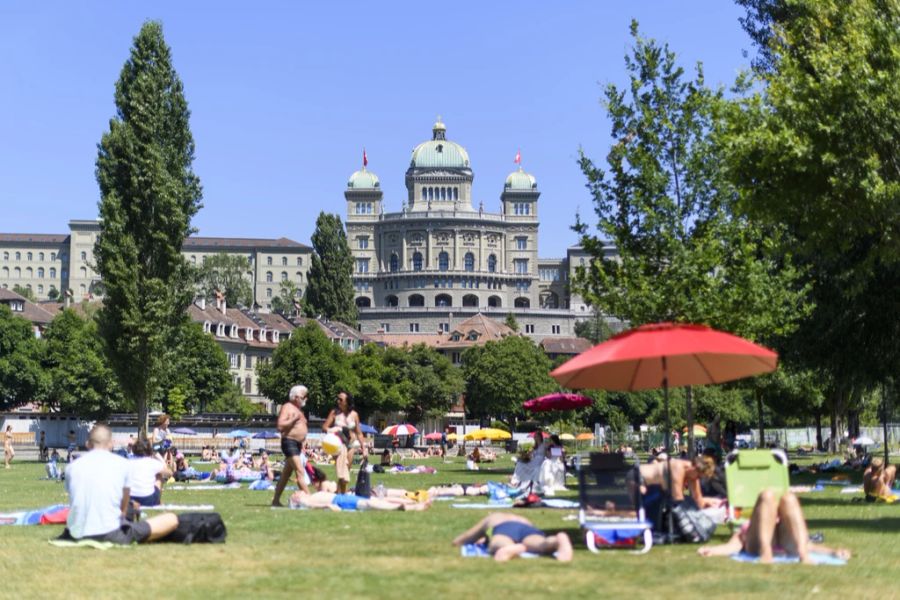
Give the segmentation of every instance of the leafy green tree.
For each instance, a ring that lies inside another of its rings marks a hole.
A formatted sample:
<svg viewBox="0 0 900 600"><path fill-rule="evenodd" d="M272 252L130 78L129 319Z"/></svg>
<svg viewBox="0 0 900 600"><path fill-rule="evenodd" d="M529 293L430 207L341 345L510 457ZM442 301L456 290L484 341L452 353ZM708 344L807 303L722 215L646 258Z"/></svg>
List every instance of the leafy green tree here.
<svg viewBox="0 0 900 600"><path fill-rule="evenodd" d="M27 287L16 284L13 286L12 291L20 295L30 301L35 303L36 299L32 289Z"/></svg>
<svg viewBox="0 0 900 600"><path fill-rule="evenodd" d="M624 59L631 83L626 90L610 83L604 101L611 121L614 144L607 157L607 170L599 168L582 152L580 162L595 202L599 235L591 234L584 223L576 224L584 247L592 256L589 266L578 270L574 287L598 310L635 324L660 321L700 322L758 340L789 333L799 317L805 290L797 284L798 275L783 256L773 254L770 240L780 235L776 228L763 229L733 211L738 194L722 167L723 92L707 89L700 66L695 79L687 79L669 47L640 37L633 22L634 53ZM603 246L612 241L619 255L605 258Z"/></svg>
<svg viewBox="0 0 900 600"><path fill-rule="evenodd" d="M354 300L354 290L352 282L353 260L341 219L338 215L321 212L316 221L316 228L311 239L314 250L311 259L306 296L310 308L315 314L350 325L355 326L358 312Z"/></svg>
<svg viewBox="0 0 900 600"><path fill-rule="evenodd" d="M417 344L408 350L408 365L403 377L409 388L409 399L404 409L410 421L417 422L424 416L434 416L446 413L450 407L459 397L465 389L465 383L461 372L446 356L423 344Z"/></svg>
<svg viewBox="0 0 900 600"><path fill-rule="evenodd" d="M274 312L288 317L293 315L302 313L300 288L293 282L289 280L285 280L280 283L279 295L272 299L271 305Z"/></svg>
<svg viewBox="0 0 900 600"><path fill-rule="evenodd" d="M43 338L46 348L42 363L51 381L47 403L63 412L77 415L82 418L103 419L111 413L127 409L114 373L108 365L103 350L103 345L94 320L82 318L74 310L65 309L53 319L44 332Z"/></svg>
<svg viewBox="0 0 900 600"><path fill-rule="evenodd" d="M253 403L248 399L242 395L237 385L230 385L224 394L215 399L211 404L207 405L206 412L213 413L233 413L239 415L241 418L246 419L253 415L264 411L262 407Z"/></svg>
<svg viewBox="0 0 900 600"><path fill-rule="evenodd" d="M752 217L787 228L793 258L807 269L816 309L790 341L804 368L815 370L821 380L831 382L825 398L834 440L842 429L840 421L877 382L884 381L900 367L900 322L893 317L900 307L900 223L897 206L900 193L900 150L896 142L900 133L900 5L870 0L849 3L831 0L787 2L796 11L790 19L775 19L767 48L772 65L747 84L757 91L740 100L729 115L731 144L727 162L742 192L742 205Z"/></svg>
<svg viewBox="0 0 900 600"><path fill-rule="evenodd" d="M507 313L505 320L505 325L511 329L515 332L519 332L519 325L517 320L514 314L510 312L511 313Z"/></svg>
<svg viewBox="0 0 900 600"><path fill-rule="evenodd" d="M219 405L222 398L230 398L234 385L231 380L228 359L224 351L210 335L206 334L200 324L188 322L182 325L176 330L172 345L168 350L165 375L153 398L153 402L172 416L178 409L189 412L236 412L233 410L213 410L212 407ZM183 404L178 404L180 398Z"/></svg>
<svg viewBox="0 0 900 600"><path fill-rule="evenodd" d="M576 336L589 340L594 344L600 343L612 337L613 332L603 315L598 310L593 309L591 318L576 322L575 327L575 332Z"/></svg>
<svg viewBox="0 0 900 600"><path fill-rule="evenodd" d="M116 84L115 99L117 111L99 145L96 174L100 189L100 232L95 249L97 267L105 286L104 306L99 314L99 330L104 340L108 358L126 398L136 407L141 432L146 433L148 404L155 394L166 371L165 358L177 331L186 321L186 309L193 297L192 274L181 253L183 239L191 233L190 218L199 210L202 193L199 179L193 172L194 144L189 125L189 112L181 81L172 66L170 49L164 41L161 24L153 21L143 24Z"/></svg>
<svg viewBox="0 0 900 600"><path fill-rule="evenodd" d="M234 306L240 305L250 307L253 301L253 294L248 274L251 268L249 260L245 255L234 255L223 252L207 256L196 272L198 285L202 294L209 300L213 300L217 291L224 294L227 305Z"/></svg>
<svg viewBox="0 0 900 600"><path fill-rule="evenodd" d="M44 349L43 341L36 339L31 323L13 314L9 307L0 303L0 410L7 410L29 402L43 402L50 387L50 378L41 365Z"/></svg>
<svg viewBox="0 0 900 600"><path fill-rule="evenodd" d="M307 386L309 393L307 408L313 414L324 415L334 406L337 393L343 388L354 389L356 381L349 369L347 356L340 347L332 343L315 321L310 320L305 326L295 329L291 337L275 348L271 361L258 365L259 388L267 397L281 403L286 401L291 387L300 384Z"/></svg>
<svg viewBox="0 0 900 600"><path fill-rule="evenodd" d="M51 285L49 290L48 293L48 299L52 301L56 301L60 296L60 292L56 289L56 287Z"/></svg>
<svg viewBox="0 0 900 600"><path fill-rule="evenodd" d="M466 406L471 413L482 418L520 415L523 411L522 405L526 400L549 393L557 388L556 382L549 376L551 361L541 349L529 338L517 336L509 336L498 341L489 341L484 346L472 346L462 354L462 369L465 380Z"/></svg>

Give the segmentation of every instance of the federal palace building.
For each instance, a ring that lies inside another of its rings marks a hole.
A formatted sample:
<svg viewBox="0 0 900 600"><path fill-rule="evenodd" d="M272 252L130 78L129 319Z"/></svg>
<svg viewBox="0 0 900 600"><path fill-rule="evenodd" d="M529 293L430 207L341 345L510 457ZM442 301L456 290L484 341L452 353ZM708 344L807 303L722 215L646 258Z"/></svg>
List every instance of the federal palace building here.
<svg viewBox="0 0 900 600"><path fill-rule="evenodd" d="M407 193L396 212L387 212L378 177L365 167L351 175L344 193L347 207L346 232L354 260L353 282L360 316L358 326L363 334L449 333L458 324L480 313L501 323L512 312L524 334L536 339L574 336L574 323L589 316L589 309L579 296L569 293L568 284L576 268L588 258L579 247L570 247L565 257L539 258L538 245L540 193L535 177L520 168L509 174L499 191L500 212L488 212L473 196L473 171L466 149L447 138L445 125L438 118L430 138L414 148L405 178ZM68 233L52 234L0 233L0 288L28 287L39 302L67 294L76 302L99 295L93 253L100 223L90 220L71 220ZM222 252L247 256L251 265L246 277L252 282L255 308L263 312L271 308L271 299L280 294L280 281L289 281L305 291L311 247L289 239L222 238L193 236L186 239L182 250L189 263L198 264L208 255Z"/></svg>

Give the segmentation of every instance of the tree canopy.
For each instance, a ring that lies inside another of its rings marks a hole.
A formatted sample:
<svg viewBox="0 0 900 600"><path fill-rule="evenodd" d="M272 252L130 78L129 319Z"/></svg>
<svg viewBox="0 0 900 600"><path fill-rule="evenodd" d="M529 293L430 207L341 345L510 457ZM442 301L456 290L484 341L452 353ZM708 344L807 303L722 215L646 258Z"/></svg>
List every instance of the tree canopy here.
<svg viewBox="0 0 900 600"><path fill-rule="evenodd" d="M200 209L201 185L193 171L194 143L189 126L189 112L181 81L172 65L171 52L164 40L161 23L149 21L142 26L116 84L115 96L116 112L99 145L96 174L100 190L100 231L94 252L105 289L104 305L99 314L99 330L105 341L106 352L124 395L137 409L141 431L146 431L148 406L166 371L165 358L179 327L186 321L186 308L193 298L192 274L181 253L183 239L191 233L190 219Z"/></svg>
<svg viewBox="0 0 900 600"><path fill-rule="evenodd" d="M50 379L47 372L42 368L41 361L43 357L44 346L40 340L36 339L31 323L13 313L7 305L0 303L0 410L6 410L32 401L39 402L44 400L50 389Z"/></svg>
<svg viewBox="0 0 900 600"><path fill-rule="evenodd" d="M314 251L311 258L306 295L308 305L315 315L342 322L352 326L356 326L357 310L354 299L354 290L352 281L353 259L341 219L338 215L321 212L316 221L316 227L311 239Z"/></svg>
<svg viewBox="0 0 900 600"><path fill-rule="evenodd" d="M222 252L207 256L196 269L197 284L202 294L208 299L214 299L216 291L223 293L227 304L231 306L240 305L250 307L253 301L253 293L251 285L250 264L249 259L243 255L230 254Z"/></svg>

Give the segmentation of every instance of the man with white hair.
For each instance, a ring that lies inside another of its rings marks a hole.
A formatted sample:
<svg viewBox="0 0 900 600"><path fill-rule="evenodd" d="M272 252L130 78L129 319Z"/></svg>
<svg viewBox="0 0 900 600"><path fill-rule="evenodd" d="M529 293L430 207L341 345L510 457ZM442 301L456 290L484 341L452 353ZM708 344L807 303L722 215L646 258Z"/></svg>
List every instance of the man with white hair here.
<svg viewBox="0 0 900 600"><path fill-rule="evenodd" d="M308 395L308 389L302 385L296 385L290 389L288 402L281 406L276 425L281 435L281 448L285 458L284 468L275 489L274 497L272 502L273 506L282 506L280 499L285 487L290 479L292 473L296 473L298 487L305 492L309 493L303 458L303 445L308 432L307 420L302 410L306 403Z"/></svg>
<svg viewBox="0 0 900 600"><path fill-rule="evenodd" d="M162 514L141 522L129 522L125 518L130 498L129 466L127 460L117 454L112 453L112 435L110 429L103 425L96 425L90 432L88 443L89 452L82 455L72 463L66 471L66 486L70 499L70 507L66 529L61 537L75 540L88 539L126 545L133 543L151 542L165 537L178 527L178 517L172 513Z"/></svg>

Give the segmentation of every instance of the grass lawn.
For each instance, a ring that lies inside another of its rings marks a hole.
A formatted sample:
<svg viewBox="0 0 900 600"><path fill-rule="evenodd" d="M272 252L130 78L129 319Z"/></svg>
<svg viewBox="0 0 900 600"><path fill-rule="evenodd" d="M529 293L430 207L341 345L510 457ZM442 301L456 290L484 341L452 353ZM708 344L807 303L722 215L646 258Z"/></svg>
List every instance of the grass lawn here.
<svg viewBox="0 0 900 600"><path fill-rule="evenodd" d="M849 547L855 555L846 567L741 564L726 558L700 559L691 545L654 547L648 555L638 556L615 550L593 556L583 545L575 521L562 519L573 511L530 509L527 514L537 525L551 531L567 530L576 545L575 560L565 565L549 559L518 560L500 566L489 559L461 558L449 541L487 511L451 509L449 502L435 502L431 510L419 513L385 512L342 513L269 509L272 493L246 490L166 491L163 499L170 504L214 504L228 526L227 544L185 546L168 544L105 550L52 548L46 541L62 532L62 526L0 527L0 597L13 598L147 597L152 598L238 598L323 597L426 598L438 595L455 598L525 598L553 594L559 597L662 597L743 598L751 596L793 598L816 597L885 598L898 596L896 575L900 562L900 505L855 503L837 490L800 495L812 531L824 533L826 544ZM42 480L43 464L16 461L11 470L0 469L0 512L66 502L63 484ZM374 475L373 484L416 489L442 482L471 482L504 479L510 470L507 462L477 473L466 472L460 459L449 465L435 459L422 461L439 469L436 475ZM720 528L717 540L727 539L726 528Z"/></svg>

